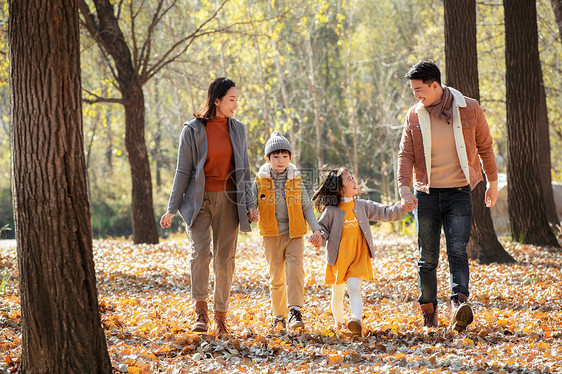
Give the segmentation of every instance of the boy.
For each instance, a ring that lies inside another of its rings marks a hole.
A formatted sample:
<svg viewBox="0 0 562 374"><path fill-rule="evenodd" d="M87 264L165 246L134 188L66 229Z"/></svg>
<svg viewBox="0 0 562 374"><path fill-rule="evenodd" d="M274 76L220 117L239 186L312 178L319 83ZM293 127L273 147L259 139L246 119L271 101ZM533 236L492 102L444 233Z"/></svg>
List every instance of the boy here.
<svg viewBox="0 0 562 374"><path fill-rule="evenodd" d="M258 226L260 234L263 238L263 243L266 259L269 265L270 283L270 294L274 319L273 324L274 328L280 324L283 328L287 326L292 329L304 327L301 310L304 303L304 270L303 266L304 238L308 230L307 221L314 233L309 240L314 245L320 245L322 240L319 226L308 195L302 181L300 173L294 164L290 163L293 157L291 143L278 131L274 131L265 146L265 160L268 162L261 166L253 186L253 195L257 201L257 205L260 216ZM288 326L284 318L289 311Z"/></svg>

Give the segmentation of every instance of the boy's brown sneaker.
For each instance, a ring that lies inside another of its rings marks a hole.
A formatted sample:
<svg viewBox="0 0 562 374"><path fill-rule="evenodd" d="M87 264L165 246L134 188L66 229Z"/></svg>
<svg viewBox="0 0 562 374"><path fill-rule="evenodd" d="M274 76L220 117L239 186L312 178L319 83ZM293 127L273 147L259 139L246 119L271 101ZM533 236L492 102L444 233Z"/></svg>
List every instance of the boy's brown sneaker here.
<svg viewBox="0 0 562 374"><path fill-rule="evenodd" d="M355 335L357 336L361 336L362 334L362 328L360 320L353 318L347 324L348 329Z"/></svg>
<svg viewBox="0 0 562 374"><path fill-rule="evenodd" d="M468 299L466 295L460 293L457 298L452 298L451 301L452 318L451 320L450 329L454 329L458 332L464 331L469 324L473 322L473 314L472 310L470 306L467 302Z"/></svg>
<svg viewBox="0 0 562 374"><path fill-rule="evenodd" d="M304 328L304 323L302 319L302 315L300 311L294 308L289 309L289 314L288 327L291 329Z"/></svg>
<svg viewBox="0 0 562 374"><path fill-rule="evenodd" d="M285 316L274 316L272 325L273 329L282 328L280 329L285 329L286 325L286 323Z"/></svg>
<svg viewBox="0 0 562 374"><path fill-rule="evenodd" d="M208 321L209 323L207 301L196 301L195 307L196 319L191 328L193 332L208 332Z"/></svg>
<svg viewBox="0 0 562 374"><path fill-rule="evenodd" d="M435 307L433 303L426 303L428 304L424 304L420 305L422 313L423 319L423 326L428 328L437 327L438 327L438 315L436 305Z"/></svg>

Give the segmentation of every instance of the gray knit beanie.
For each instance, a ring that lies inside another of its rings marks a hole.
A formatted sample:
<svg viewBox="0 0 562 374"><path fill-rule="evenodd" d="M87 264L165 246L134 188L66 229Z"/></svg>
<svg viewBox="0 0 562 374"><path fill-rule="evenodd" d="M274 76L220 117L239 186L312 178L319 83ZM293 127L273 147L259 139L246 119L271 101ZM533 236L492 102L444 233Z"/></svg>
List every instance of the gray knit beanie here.
<svg viewBox="0 0 562 374"><path fill-rule="evenodd" d="M270 139L267 142L265 146L265 156L269 156L273 152L279 150L287 150L293 154L291 143L278 131L274 131L271 135Z"/></svg>

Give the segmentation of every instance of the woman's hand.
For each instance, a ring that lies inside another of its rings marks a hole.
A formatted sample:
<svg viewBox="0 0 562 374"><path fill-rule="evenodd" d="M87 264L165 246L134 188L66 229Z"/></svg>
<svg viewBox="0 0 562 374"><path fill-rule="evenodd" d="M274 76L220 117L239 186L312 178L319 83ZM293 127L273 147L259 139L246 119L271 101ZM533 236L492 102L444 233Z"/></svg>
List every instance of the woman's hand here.
<svg viewBox="0 0 562 374"><path fill-rule="evenodd" d="M259 220L259 211L258 211L255 209L248 209L247 212L248 220L251 222L258 222Z"/></svg>
<svg viewBox="0 0 562 374"><path fill-rule="evenodd" d="M313 234L309 239L308 241L315 247L317 248L321 246L322 242L322 238L321 231L319 230L315 230Z"/></svg>
<svg viewBox="0 0 562 374"><path fill-rule="evenodd" d="M171 225L171 221L175 214L167 213L166 213L161 217L160 224L163 229L169 228Z"/></svg>

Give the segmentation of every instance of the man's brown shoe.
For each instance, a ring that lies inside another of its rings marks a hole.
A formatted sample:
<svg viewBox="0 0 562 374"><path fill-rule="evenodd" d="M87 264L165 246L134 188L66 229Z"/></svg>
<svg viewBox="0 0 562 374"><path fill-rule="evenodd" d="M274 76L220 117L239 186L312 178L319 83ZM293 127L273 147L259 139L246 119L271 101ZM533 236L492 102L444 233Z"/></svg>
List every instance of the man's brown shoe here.
<svg viewBox="0 0 562 374"><path fill-rule="evenodd" d="M434 327L438 327L438 315L436 305L435 307L433 303L426 303L428 304L424 304L420 305L422 313L423 319L423 326L429 328Z"/></svg>
<svg viewBox="0 0 562 374"><path fill-rule="evenodd" d="M193 332L208 332L208 324L209 320L208 315L208 307L206 301L196 301L195 307L196 319L191 328Z"/></svg>
<svg viewBox="0 0 562 374"><path fill-rule="evenodd" d="M217 335L219 336L228 335L229 333L229 329L226 323L227 313L228 312L223 312L215 311L214 315L215 327L217 331Z"/></svg>
<svg viewBox="0 0 562 374"><path fill-rule="evenodd" d="M452 316L450 328L460 332L464 331L469 324L473 322L473 313L470 305L466 303L468 299L466 295L461 293L458 295L458 299L454 298L451 299L451 304Z"/></svg>

